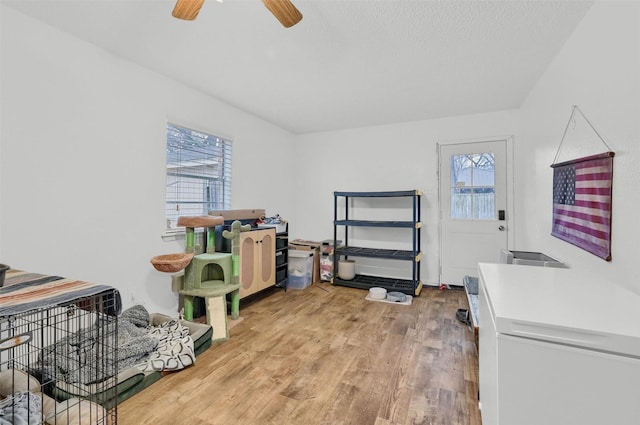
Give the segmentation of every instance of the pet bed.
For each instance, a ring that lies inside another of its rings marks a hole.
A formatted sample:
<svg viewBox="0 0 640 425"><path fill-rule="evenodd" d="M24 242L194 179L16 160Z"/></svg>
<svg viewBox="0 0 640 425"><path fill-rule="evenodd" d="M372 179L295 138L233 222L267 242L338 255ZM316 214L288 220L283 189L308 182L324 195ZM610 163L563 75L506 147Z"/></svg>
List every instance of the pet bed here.
<svg viewBox="0 0 640 425"><path fill-rule="evenodd" d="M108 423L109 414L105 408L94 402L77 398L71 398L62 402L57 402L47 395L42 393L40 383L36 378L19 369L9 369L0 372L0 424L22 424L73 425L84 424L88 425Z"/></svg>
<svg viewBox="0 0 640 425"><path fill-rule="evenodd" d="M166 373L192 364L196 357L211 346L213 329L210 325L178 320L162 314L148 314L144 308L131 309L120 314L121 304L119 292L108 286L65 278L13 270L8 270L4 287L0 288L0 317L30 317L31 312L36 312L36 316L44 318L49 310L60 306L73 307L68 311L71 315L75 307L84 313L80 315L87 318L94 313L98 318L93 323L101 330L95 334L116 334L108 330L115 324L114 316L118 317L118 352L112 350L107 355L117 356L118 373L115 377L109 367L97 368L88 373L81 368L69 368L69 375L46 369L71 361L65 353L71 353L85 342L82 332L69 329L64 337L42 348L41 356L52 355L51 361L41 358L37 367L33 364L18 366L26 372L44 379L43 390L60 402L65 400L67 404L79 399L90 399L109 409L157 381ZM149 325L162 329L160 337L162 345L156 339L152 342L148 337L136 338L141 333L137 327L143 327L145 335ZM164 352L154 354L147 364L141 366L140 352L146 352L151 345L164 347ZM122 332L131 334L124 346L120 347ZM46 330L46 320L37 324ZM50 345L62 349L46 351ZM23 398L30 400L32 396L26 392ZM108 340L98 341L106 346ZM86 349L91 350L95 348L87 344ZM87 338L93 338L90 332Z"/></svg>
<svg viewBox="0 0 640 425"><path fill-rule="evenodd" d="M159 380L166 374L180 369L181 367L175 365L175 359L166 361L167 356L155 351L144 361L139 361L135 364L121 370L116 377L110 377L107 381L103 381L98 384L82 384L57 381L52 391L56 400L63 400L75 397L83 397L98 401L101 405L108 409L116 404L129 398ZM187 329L193 345L192 352L196 357L211 346L213 329L210 325L179 320L180 325ZM166 315L154 313L149 315L149 324L155 328L161 328L165 325L174 323L178 321ZM190 364L182 364L187 367Z"/></svg>

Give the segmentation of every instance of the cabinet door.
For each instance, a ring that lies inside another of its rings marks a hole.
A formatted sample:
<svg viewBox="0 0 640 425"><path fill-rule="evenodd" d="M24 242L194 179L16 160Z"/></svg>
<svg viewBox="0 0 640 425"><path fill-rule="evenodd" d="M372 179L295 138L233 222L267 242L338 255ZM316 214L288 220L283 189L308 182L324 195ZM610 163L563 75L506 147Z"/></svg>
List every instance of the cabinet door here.
<svg viewBox="0 0 640 425"><path fill-rule="evenodd" d="M498 356L498 424L539 425L571 424L590 425L613 424L639 424L640 406L638 402L638 383L640 379L640 359L536 340L499 334L497 338Z"/></svg>
<svg viewBox="0 0 640 425"><path fill-rule="evenodd" d="M481 274L479 284L479 292L478 296L479 310L479 382L482 423L489 425L498 425L498 382L497 359L497 335L493 316L491 312L483 278Z"/></svg>
<svg viewBox="0 0 640 425"><path fill-rule="evenodd" d="M257 283L255 271L256 255L256 240L254 237L255 232L249 231L251 232L244 232L240 234L240 281L242 285L240 289L240 297L242 298L252 294L259 290Z"/></svg>
<svg viewBox="0 0 640 425"><path fill-rule="evenodd" d="M242 285L240 289L240 298L245 297L275 284L275 229L265 229L240 233L240 281Z"/></svg>
<svg viewBox="0 0 640 425"><path fill-rule="evenodd" d="M256 271L259 289L263 289L275 284L275 230L271 229L266 229L261 231L260 232L259 241L257 245L257 252L256 256L259 257Z"/></svg>

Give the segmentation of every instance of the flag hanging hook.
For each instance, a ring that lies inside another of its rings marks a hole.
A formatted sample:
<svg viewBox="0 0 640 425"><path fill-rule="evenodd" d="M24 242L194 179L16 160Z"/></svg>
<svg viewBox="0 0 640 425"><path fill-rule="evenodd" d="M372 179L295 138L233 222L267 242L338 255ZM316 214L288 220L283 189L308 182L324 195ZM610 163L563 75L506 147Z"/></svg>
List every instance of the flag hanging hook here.
<svg viewBox="0 0 640 425"><path fill-rule="evenodd" d="M575 129L576 122L575 121L575 117L576 111L579 113L592 130L606 147L609 152L611 149L604 139L587 118L577 105L572 105L572 111L566 126L565 127L562 137L555 156L552 164L556 164L559 155L561 150L562 145L565 139L570 124L573 122L573 129Z"/></svg>

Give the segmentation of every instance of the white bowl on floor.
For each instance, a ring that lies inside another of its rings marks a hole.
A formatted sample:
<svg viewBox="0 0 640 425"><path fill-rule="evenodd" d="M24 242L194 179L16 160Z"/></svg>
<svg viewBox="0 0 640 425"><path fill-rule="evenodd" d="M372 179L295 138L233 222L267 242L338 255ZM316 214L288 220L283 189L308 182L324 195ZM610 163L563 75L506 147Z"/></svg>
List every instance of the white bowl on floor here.
<svg viewBox="0 0 640 425"><path fill-rule="evenodd" d="M386 289L378 287L373 287L369 289L369 297L373 299L385 299L387 294L387 293Z"/></svg>

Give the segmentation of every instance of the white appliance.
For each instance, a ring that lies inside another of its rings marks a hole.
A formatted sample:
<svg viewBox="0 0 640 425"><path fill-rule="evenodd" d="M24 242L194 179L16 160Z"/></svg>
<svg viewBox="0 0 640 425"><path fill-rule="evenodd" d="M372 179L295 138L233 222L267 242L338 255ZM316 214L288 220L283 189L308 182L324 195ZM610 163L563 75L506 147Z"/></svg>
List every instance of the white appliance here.
<svg viewBox="0 0 640 425"><path fill-rule="evenodd" d="M517 251L502 249L500 252L500 263L524 265L530 265L546 267L565 267L564 263L554 258L540 252Z"/></svg>
<svg viewBox="0 0 640 425"><path fill-rule="evenodd" d="M480 263L479 268L479 356L480 402L483 425L625 425L640 424L640 296L613 282L604 281L574 269Z"/></svg>

